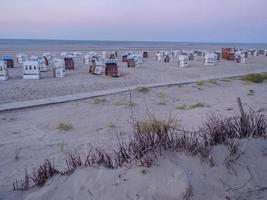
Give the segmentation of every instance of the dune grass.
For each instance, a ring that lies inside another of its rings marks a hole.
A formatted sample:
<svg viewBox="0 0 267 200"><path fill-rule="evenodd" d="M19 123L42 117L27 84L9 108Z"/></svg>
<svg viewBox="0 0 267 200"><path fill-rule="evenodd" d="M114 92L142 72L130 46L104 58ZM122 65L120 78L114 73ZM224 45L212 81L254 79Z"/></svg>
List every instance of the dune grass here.
<svg viewBox="0 0 267 200"><path fill-rule="evenodd" d="M203 159L212 162L211 153L211 147L217 145L226 145L229 150L229 154L233 155L238 153L237 149L239 144L234 141L244 138L253 138L266 137L267 123L265 115L253 111L245 112L243 116L235 116L223 118L219 115L212 115L197 129L193 131L189 131L182 128L171 118L166 121L153 118L135 123L134 130L128 142L123 142L123 139L119 135L116 147L110 151L97 147L92 147L89 151L84 154L77 152L69 153L66 159L66 166L61 169L57 169L51 161L47 160L37 168L34 168L30 175L25 169L25 177L21 180L16 180L13 184L13 191L23 191L33 188L34 186L41 187L50 179L56 175L70 175L77 169L83 167L101 167L109 169L114 169L135 164L142 167L151 167L162 154L163 151L180 151L195 156L199 155ZM210 164L211 167L215 165Z"/></svg>
<svg viewBox="0 0 267 200"><path fill-rule="evenodd" d="M267 73L261 73L255 74L257 73L250 73L252 74L248 74L241 77L241 80L249 82L257 83L261 83L265 81L266 79L267 81Z"/></svg>
<svg viewBox="0 0 267 200"><path fill-rule="evenodd" d="M57 125L57 129L67 131L71 130L73 128L72 124L68 123L60 123Z"/></svg>
<svg viewBox="0 0 267 200"><path fill-rule="evenodd" d="M184 104L180 106L176 106L176 109L179 110L192 110L192 109L210 107L210 105L203 103L200 102L195 104L189 105Z"/></svg>

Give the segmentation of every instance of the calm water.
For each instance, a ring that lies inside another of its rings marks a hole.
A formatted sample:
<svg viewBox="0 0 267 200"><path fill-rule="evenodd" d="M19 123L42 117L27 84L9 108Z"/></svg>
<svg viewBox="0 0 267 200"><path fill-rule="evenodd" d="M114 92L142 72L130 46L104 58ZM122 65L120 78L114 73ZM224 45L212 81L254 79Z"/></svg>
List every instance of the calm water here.
<svg viewBox="0 0 267 200"><path fill-rule="evenodd" d="M79 50L102 49L123 49L146 48L154 48L152 49L161 48L163 49L166 48L176 49L183 48L195 49L200 48L216 48L227 47L250 48L267 49L267 44L250 44L228 43L204 43L182 42L143 42L121 41L92 41L70 40L28 40L30 39L25 40L5 39L0 39L0 51L12 51L19 50L17 51L28 50Z"/></svg>

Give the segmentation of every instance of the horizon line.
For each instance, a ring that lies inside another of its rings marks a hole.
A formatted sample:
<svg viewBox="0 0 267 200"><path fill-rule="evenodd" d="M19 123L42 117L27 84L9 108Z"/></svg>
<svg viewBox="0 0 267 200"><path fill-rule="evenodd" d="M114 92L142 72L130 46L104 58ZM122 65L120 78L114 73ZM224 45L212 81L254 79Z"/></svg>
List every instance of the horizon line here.
<svg viewBox="0 0 267 200"><path fill-rule="evenodd" d="M89 41L114 42L149 42L166 43L201 43L206 44L204 43L222 44L260 44L267 45L267 43L263 42L264 43L254 42L216 42L198 41L162 41L158 40L154 41L150 40L116 40L102 39L104 40L96 39L97 40L91 39L58 39L52 38L54 39L40 38L36 39L26 38L0 38L0 40L36 40L53 41Z"/></svg>

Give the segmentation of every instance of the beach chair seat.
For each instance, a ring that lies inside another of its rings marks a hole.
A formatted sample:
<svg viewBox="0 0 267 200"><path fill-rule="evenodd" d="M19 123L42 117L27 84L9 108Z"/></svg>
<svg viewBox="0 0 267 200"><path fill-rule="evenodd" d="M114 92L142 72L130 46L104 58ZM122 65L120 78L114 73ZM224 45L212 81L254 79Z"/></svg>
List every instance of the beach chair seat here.
<svg viewBox="0 0 267 200"><path fill-rule="evenodd" d="M170 61L170 56L169 55L165 55L164 57L164 61L165 63L169 63Z"/></svg>
<svg viewBox="0 0 267 200"><path fill-rule="evenodd" d="M189 65L189 57L186 55L179 55L178 60L178 66L183 68L184 67L190 66Z"/></svg>
<svg viewBox="0 0 267 200"><path fill-rule="evenodd" d="M37 61L24 61L23 64L23 79L40 79L40 71L39 62Z"/></svg>
<svg viewBox="0 0 267 200"><path fill-rule="evenodd" d="M74 60L72 57L66 57L64 58L65 68L67 70L74 70L75 69L75 65Z"/></svg>
<svg viewBox="0 0 267 200"><path fill-rule="evenodd" d="M148 58L148 53L149 52L145 51L143 53L143 58Z"/></svg>
<svg viewBox="0 0 267 200"><path fill-rule="evenodd" d="M218 57L219 56L215 53L206 53L205 58L205 64L204 62L205 66L211 66L216 65Z"/></svg>
<svg viewBox="0 0 267 200"><path fill-rule="evenodd" d="M128 59L128 54L124 54L123 56L122 54L122 62L128 62L128 61L127 57Z"/></svg>
<svg viewBox="0 0 267 200"><path fill-rule="evenodd" d="M119 72L118 68L117 61L113 59L110 59L105 61L106 66L105 69L105 75L115 77L119 77Z"/></svg>
<svg viewBox="0 0 267 200"><path fill-rule="evenodd" d="M4 55L2 59L4 62L5 60L7 64L7 68L14 68L14 61L12 56L10 55Z"/></svg>
<svg viewBox="0 0 267 200"><path fill-rule="evenodd" d="M65 64L63 59L54 59L53 62L53 68L54 66L53 73L55 78L61 78L65 77Z"/></svg>
<svg viewBox="0 0 267 200"><path fill-rule="evenodd" d="M156 56L156 61L161 62L162 60L162 54L161 53L157 53Z"/></svg>
<svg viewBox="0 0 267 200"><path fill-rule="evenodd" d="M24 54L18 54L16 55L17 63L22 64L23 64L24 61L28 60L28 55Z"/></svg>
<svg viewBox="0 0 267 200"><path fill-rule="evenodd" d="M95 75L101 75L103 70L103 62L100 60L93 59L89 69L89 73L91 73Z"/></svg>
<svg viewBox="0 0 267 200"><path fill-rule="evenodd" d="M8 71L7 62L5 61L0 61L0 80L6 81L7 79L8 81L9 76Z"/></svg>
<svg viewBox="0 0 267 200"><path fill-rule="evenodd" d="M136 67L136 62L134 58L129 58L131 59L127 59L127 64L128 68L132 68Z"/></svg>

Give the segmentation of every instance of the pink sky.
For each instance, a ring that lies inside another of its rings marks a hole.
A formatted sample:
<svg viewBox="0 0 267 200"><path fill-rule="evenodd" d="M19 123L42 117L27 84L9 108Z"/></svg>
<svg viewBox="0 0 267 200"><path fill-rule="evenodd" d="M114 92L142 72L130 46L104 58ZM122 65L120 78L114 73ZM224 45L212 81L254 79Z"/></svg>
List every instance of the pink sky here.
<svg viewBox="0 0 267 200"><path fill-rule="evenodd" d="M197 41L230 42L267 42L266 36L267 32L267 0L261 0L166 0L162 1L158 0L64 0L0 0L1 9L0 16L0 38L24 38L71 39L126 40L149 40L172 41Z"/></svg>

